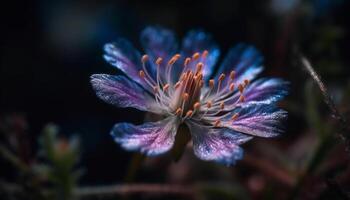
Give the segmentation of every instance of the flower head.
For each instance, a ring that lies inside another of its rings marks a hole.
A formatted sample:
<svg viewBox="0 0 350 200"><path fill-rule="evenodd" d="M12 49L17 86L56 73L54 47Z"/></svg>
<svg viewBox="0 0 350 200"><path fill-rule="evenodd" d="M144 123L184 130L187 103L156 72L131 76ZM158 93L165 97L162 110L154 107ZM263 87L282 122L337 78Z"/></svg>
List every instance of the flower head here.
<svg viewBox="0 0 350 200"><path fill-rule="evenodd" d="M203 160L215 161L229 165L242 158L243 151L240 145L255 137L271 137L276 136L283 132L280 121L286 117L286 112L276 107L275 103L287 94L288 83L280 79L272 78L263 78L255 80L256 76L262 71L262 56L254 47L241 44L231 49L224 60L218 67L214 68L220 53L217 46L209 35L201 31L190 31L183 41L181 50L178 51L176 39L171 31L157 27L148 27L141 33L141 41L146 53L142 56L129 42L121 39L114 43L106 44L104 58L112 65L123 71L128 77L103 74L95 74L91 76L91 82L98 96L103 100L119 107L131 107L163 116L162 120L155 122L149 122L138 126L128 123L119 123L115 125L111 132L116 142L126 149L139 151L148 155L158 155L166 152L172 148L179 125L185 123L190 130L195 155Z"/></svg>

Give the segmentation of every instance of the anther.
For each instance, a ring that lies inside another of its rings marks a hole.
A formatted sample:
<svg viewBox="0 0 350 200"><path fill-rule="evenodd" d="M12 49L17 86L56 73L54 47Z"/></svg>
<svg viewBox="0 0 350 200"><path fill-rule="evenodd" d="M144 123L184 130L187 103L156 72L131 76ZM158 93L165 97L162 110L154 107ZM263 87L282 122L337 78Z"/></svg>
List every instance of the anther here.
<svg viewBox="0 0 350 200"><path fill-rule="evenodd" d="M209 52L206 50L204 50L202 54L202 58L206 58Z"/></svg>
<svg viewBox="0 0 350 200"><path fill-rule="evenodd" d="M209 87L212 89L213 88L215 83L214 79L210 79L209 82Z"/></svg>
<svg viewBox="0 0 350 200"><path fill-rule="evenodd" d="M169 84L165 84L163 87L163 91L167 91L170 85Z"/></svg>
<svg viewBox="0 0 350 200"><path fill-rule="evenodd" d="M199 87L202 88L204 84L204 81L202 79L199 83Z"/></svg>
<svg viewBox="0 0 350 200"><path fill-rule="evenodd" d="M198 102L196 102L193 107L194 107L194 110L199 110L200 106L200 103Z"/></svg>
<svg viewBox="0 0 350 200"><path fill-rule="evenodd" d="M212 107L212 102L210 101L207 102L207 107L210 108Z"/></svg>
<svg viewBox="0 0 350 200"><path fill-rule="evenodd" d="M231 118L232 121L233 119L233 121L237 119L239 115L237 114L239 113L235 113Z"/></svg>
<svg viewBox="0 0 350 200"><path fill-rule="evenodd" d="M196 66L197 70L197 73L201 71L202 71L204 64L201 62L199 62Z"/></svg>
<svg viewBox="0 0 350 200"><path fill-rule="evenodd" d="M172 65L182 56L179 54L174 55L168 62L168 65Z"/></svg>
<svg viewBox="0 0 350 200"><path fill-rule="evenodd" d="M175 115L178 115L182 113L182 109L180 108L179 108L175 111Z"/></svg>
<svg viewBox="0 0 350 200"><path fill-rule="evenodd" d="M239 102L244 102L245 100L245 98L242 94L239 99Z"/></svg>
<svg viewBox="0 0 350 200"><path fill-rule="evenodd" d="M219 81L223 81L225 78L225 74L221 74L219 77Z"/></svg>
<svg viewBox="0 0 350 200"><path fill-rule="evenodd" d="M192 59L188 57L185 59L184 66L187 67L189 63L191 60Z"/></svg>
<svg viewBox="0 0 350 200"><path fill-rule="evenodd" d="M244 87L245 87L251 82L247 79L245 79L244 82Z"/></svg>
<svg viewBox="0 0 350 200"><path fill-rule="evenodd" d="M141 59L142 63L144 63L148 61L149 57L149 56L145 54L146 55L143 55Z"/></svg>
<svg viewBox="0 0 350 200"><path fill-rule="evenodd" d="M145 72L142 70L139 71L139 76L142 78L146 77L145 76Z"/></svg>
<svg viewBox="0 0 350 200"><path fill-rule="evenodd" d="M161 64L163 59L160 57L158 59L157 57L156 64L159 65Z"/></svg>
<svg viewBox="0 0 350 200"><path fill-rule="evenodd" d="M176 89L180 86L181 82L179 80L174 86L175 90Z"/></svg>
<svg viewBox="0 0 350 200"><path fill-rule="evenodd" d="M193 54L192 58L195 60L196 60L200 57L200 53L197 52Z"/></svg>
<svg viewBox="0 0 350 200"><path fill-rule="evenodd" d="M235 88L235 87L234 83L231 83L229 87L230 91L233 92Z"/></svg>
<svg viewBox="0 0 350 200"><path fill-rule="evenodd" d="M235 77L236 72L232 70L230 73L230 78L232 81Z"/></svg>
<svg viewBox="0 0 350 200"><path fill-rule="evenodd" d="M186 116L187 117L188 117L192 116L193 112L194 111L191 110L187 111Z"/></svg>
<svg viewBox="0 0 350 200"><path fill-rule="evenodd" d="M225 106L223 101L222 103L221 101L220 105L220 109L223 110Z"/></svg>
<svg viewBox="0 0 350 200"><path fill-rule="evenodd" d="M215 128L216 127L219 127L221 122L220 120L216 120L214 123Z"/></svg>
<svg viewBox="0 0 350 200"><path fill-rule="evenodd" d="M243 92L244 88L242 84L239 84L238 86L238 90L240 91L241 94Z"/></svg>
<svg viewBox="0 0 350 200"><path fill-rule="evenodd" d="M188 93L184 93L182 96L183 100L186 101L189 99L189 94Z"/></svg>

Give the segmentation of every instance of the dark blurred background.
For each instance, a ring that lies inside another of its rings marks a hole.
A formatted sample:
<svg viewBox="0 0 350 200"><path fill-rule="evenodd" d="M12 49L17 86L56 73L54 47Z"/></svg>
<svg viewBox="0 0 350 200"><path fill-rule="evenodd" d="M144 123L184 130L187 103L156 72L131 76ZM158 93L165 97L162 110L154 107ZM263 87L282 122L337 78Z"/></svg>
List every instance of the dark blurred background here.
<svg viewBox="0 0 350 200"><path fill-rule="evenodd" d="M74 135L80 138L80 158L76 166L84 171L78 181L79 185L103 185L123 183L131 160L136 157L131 153L123 150L113 142L109 132L115 123L125 121L139 124L143 122L143 113L134 109L123 109L114 107L99 100L92 89L89 80L90 75L96 73L122 74L118 70L106 63L102 57L104 44L120 37L128 38L140 50L139 34L147 25L160 25L175 31L180 41L187 31L196 28L201 28L212 34L221 48L222 56L234 45L239 42L249 43L257 47L265 57L265 67L264 76L279 76L291 81L290 95L280 105L289 112L286 134L273 140L255 139L244 146L247 157L236 166L229 168L197 160L189 149L178 163L173 163L168 155L155 158L148 158L138 171L132 182L189 184L208 181L234 184L229 186L244 194L241 198L256 199L262 198L283 199L295 190L300 199L313 199L335 197L339 194L322 182L324 174L319 174L318 168L312 170L317 178L298 185L299 175L305 173L305 164L317 149L318 144L323 144L317 134L321 130L333 136L337 123L331 120L328 108L323 102L318 88L310 82L310 78L301 65L297 54L302 53L308 57L325 82L336 104L347 118L349 109L350 89L349 51L350 1L341 0L250 0L152 1L101 1L81 0L77 1L59 0L42 1L6 1L1 4L0 111L3 143L15 152L26 163L32 163L41 146L37 141L47 123L55 123L59 128L60 137L68 138ZM340 168L341 172L350 171L346 154L341 142L332 136L333 145L327 144L325 149L336 149L334 154L327 153L316 166L320 165L336 155L339 160L333 170ZM18 171L5 160L1 159L1 181L11 181L18 179ZM350 187L349 174L339 182L342 187L335 187L346 194ZM15 138L10 140L7 132L21 132ZM322 185L309 190L307 184L314 185L314 181ZM12 140L18 141L15 149L11 144ZM315 191L311 195L303 190ZM211 194L202 197L210 199ZM152 197L141 196L146 199L152 199ZM18 144L22 150L18 153Z"/></svg>

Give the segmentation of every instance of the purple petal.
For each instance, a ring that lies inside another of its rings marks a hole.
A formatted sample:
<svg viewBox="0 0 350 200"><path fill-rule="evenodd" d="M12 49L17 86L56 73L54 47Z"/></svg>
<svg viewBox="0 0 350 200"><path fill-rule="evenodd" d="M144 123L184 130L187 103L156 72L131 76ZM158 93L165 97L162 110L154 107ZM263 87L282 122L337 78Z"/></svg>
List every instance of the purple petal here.
<svg viewBox="0 0 350 200"><path fill-rule="evenodd" d="M234 83L242 83L245 79L252 80L263 70L262 64L263 58L259 51L254 48L255 47L239 44L230 50L225 58L216 75L217 77L222 73L229 75L232 70L236 71L235 79Z"/></svg>
<svg viewBox="0 0 350 200"><path fill-rule="evenodd" d="M282 122L287 118L287 112L282 110L278 108L274 105L268 104L252 104L245 107L240 107L236 109L232 112L232 115L238 113L238 118L234 121L227 119L228 123L223 123L224 126L232 129L236 131L255 136L264 137L272 137L277 136L283 132Z"/></svg>
<svg viewBox="0 0 350 200"><path fill-rule="evenodd" d="M91 76L91 83L98 97L106 102L119 107L131 107L136 108L140 110L158 113L161 113L161 109L159 107L156 103L153 97L152 97L142 88L134 82L131 81L124 76L115 76L104 74L95 74Z"/></svg>
<svg viewBox="0 0 350 200"><path fill-rule="evenodd" d="M129 123L119 123L115 125L111 132L111 134L116 142L120 144L124 148L128 150L137 151L144 153L149 156L159 155L171 149L174 143L175 137L177 131L178 125L177 118L170 117L161 121L145 123L137 126Z"/></svg>
<svg viewBox="0 0 350 200"><path fill-rule="evenodd" d="M113 43L109 43L105 44L104 48L105 54L104 53L104 58L107 62L116 67L122 71L133 80L137 82L145 88L149 90L149 92L151 88L145 84L144 80L141 79L139 75L139 71L142 69L142 65L140 60L141 56L139 52L133 47L131 43L124 39L119 39L119 40Z"/></svg>
<svg viewBox="0 0 350 200"><path fill-rule="evenodd" d="M276 102L284 97L288 94L288 90L289 84L288 82L281 79L273 78L263 78L265 79L260 79L255 81L251 84L247 88L244 93L245 101L243 104L250 103L264 103L268 104Z"/></svg>
<svg viewBox="0 0 350 200"><path fill-rule="evenodd" d="M195 69L196 63L199 62L203 62L204 66L203 71L204 79L208 79L211 75L214 69L214 65L215 65L220 54L220 51L216 43L213 41L212 36L204 32L200 31L196 30L198 31L190 31L186 36L183 41L182 46L182 55L185 57L190 57L195 53L197 52L202 53L205 49L209 52L208 56L204 59L205 58L201 58L196 62L192 62L192 64L188 66L190 67L189 68Z"/></svg>
<svg viewBox="0 0 350 200"><path fill-rule="evenodd" d="M193 143L193 147L195 155L201 159L209 161L213 161L227 165L232 165L238 160L242 158L243 154L243 149L239 147L239 145L251 139L252 137L240 133L226 128L214 128L202 125L192 121L188 121L187 124L191 132Z"/></svg>

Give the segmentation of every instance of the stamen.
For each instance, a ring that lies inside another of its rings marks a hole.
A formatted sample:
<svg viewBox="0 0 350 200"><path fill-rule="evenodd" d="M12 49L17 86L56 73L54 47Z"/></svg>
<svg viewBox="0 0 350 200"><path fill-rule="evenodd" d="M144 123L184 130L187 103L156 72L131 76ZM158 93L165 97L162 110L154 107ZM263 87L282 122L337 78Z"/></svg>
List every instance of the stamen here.
<svg viewBox="0 0 350 200"><path fill-rule="evenodd" d="M180 108L178 108L175 113L175 115L178 115L182 113L182 109Z"/></svg>
<svg viewBox="0 0 350 200"><path fill-rule="evenodd" d="M168 61L168 65L172 65L182 56L180 54L176 54Z"/></svg>
<svg viewBox="0 0 350 200"><path fill-rule="evenodd" d="M225 78L225 74L222 73L219 77L219 81L223 81Z"/></svg>
<svg viewBox="0 0 350 200"><path fill-rule="evenodd" d="M139 76L142 78L146 77L145 76L145 72L142 70L139 71Z"/></svg>
<svg viewBox="0 0 350 200"><path fill-rule="evenodd" d="M162 63L163 60L160 56L158 59L157 57L156 64L159 65Z"/></svg>
<svg viewBox="0 0 350 200"><path fill-rule="evenodd" d="M232 81L235 77L236 72L232 70L230 73L230 78Z"/></svg>
<svg viewBox="0 0 350 200"><path fill-rule="evenodd" d="M210 108L212 107L212 101L208 101L207 103L207 107Z"/></svg>
<svg viewBox="0 0 350 200"><path fill-rule="evenodd" d="M206 50L204 50L202 54L202 58L206 58L209 52Z"/></svg>
<svg viewBox="0 0 350 200"><path fill-rule="evenodd" d="M242 94L239 99L239 102L244 102L245 100L245 98Z"/></svg>
<svg viewBox="0 0 350 200"><path fill-rule="evenodd" d="M170 85L169 84L165 84L163 87L163 91L167 91L169 89Z"/></svg>
<svg viewBox="0 0 350 200"><path fill-rule="evenodd" d="M245 87L251 82L247 79L245 79L244 82L244 87Z"/></svg>
<svg viewBox="0 0 350 200"><path fill-rule="evenodd" d="M232 119L233 121L237 119L239 115L240 114L236 113L231 117L231 121Z"/></svg>
<svg viewBox="0 0 350 200"><path fill-rule="evenodd" d="M234 83L231 83L229 87L230 91L233 92L235 88L235 87Z"/></svg>
<svg viewBox="0 0 350 200"><path fill-rule="evenodd" d="M199 110L200 108L200 103L198 102L196 102L193 107L194 107L194 110Z"/></svg>
<svg viewBox="0 0 350 200"><path fill-rule="evenodd" d="M219 127L221 122L220 120L216 120L214 123L215 128L216 127Z"/></svg>
<svg viewBox="0 0 350 200"><path fill-rule="evenodd" d="M182 84L181 83L179 80L174 86L175 89L180 88L178 87Z"/></svg>
<svg viewBox="0 0 350 200"><path fill-rule="evenodd" d="M188 93L184 93L182 96L183 100L186 101L189 99L189 94Z"/></svg>
<svg viewBox="0 0 350 200"><path fill-rule="evenodd" d="M220 105L220 109L223 110L225 106L223 101L222 103L221 101Z"/></svg>
<svg viewBox="0 0 350 200"><path fill-rule="evenodd" d="M239 83L238 88L241 94L242 93L243 93L244 88L242 84L240 84Z"/></svg>
<svg viewBox="0 0 350 200"><path fill-rule="evenodd" d="M191 110L187 111L186 116L187 117L188 117L192 116L193 112L194 111Z"/></svg>
<svg viewBox="0 0 350 200"><path fill-rule="evenodd" d="M214 87L215 82L214 79L210 79L209 82L209 86L212 90Z"/></svg>
<svg viewBox="0 0 350 200"><path fill-rule="evenodd" d="M196 73L198 73L202 71L204 64L201 62L199 62L196 66L197 70L196 68Z"/></svg>
<svg viewBox="0 0 350 200"><path fill-rule="evenodd" d="M150 57L146 54L142 56L141 61L143 63L147 62L149 58Z"/></svg>
<svg viewBox="0 0 350 200"><path fill-rule="evenodd" d="M204 81L202 79L199 84L199 87L202 88L204 84Z"/></svg>
<svg viewBox="0 0 350 200"><path fill-rule="evenodd" d="M200 53L197 52L193 54L192 58L195 60L196 60L200 57Z"/></svg>
<svg viewBox="0 0 350 200"><path fill-rule="evenodd" d="M187 67L189 63L191 60L192 59L188 57L185 59L184 66Z"/></svg>

